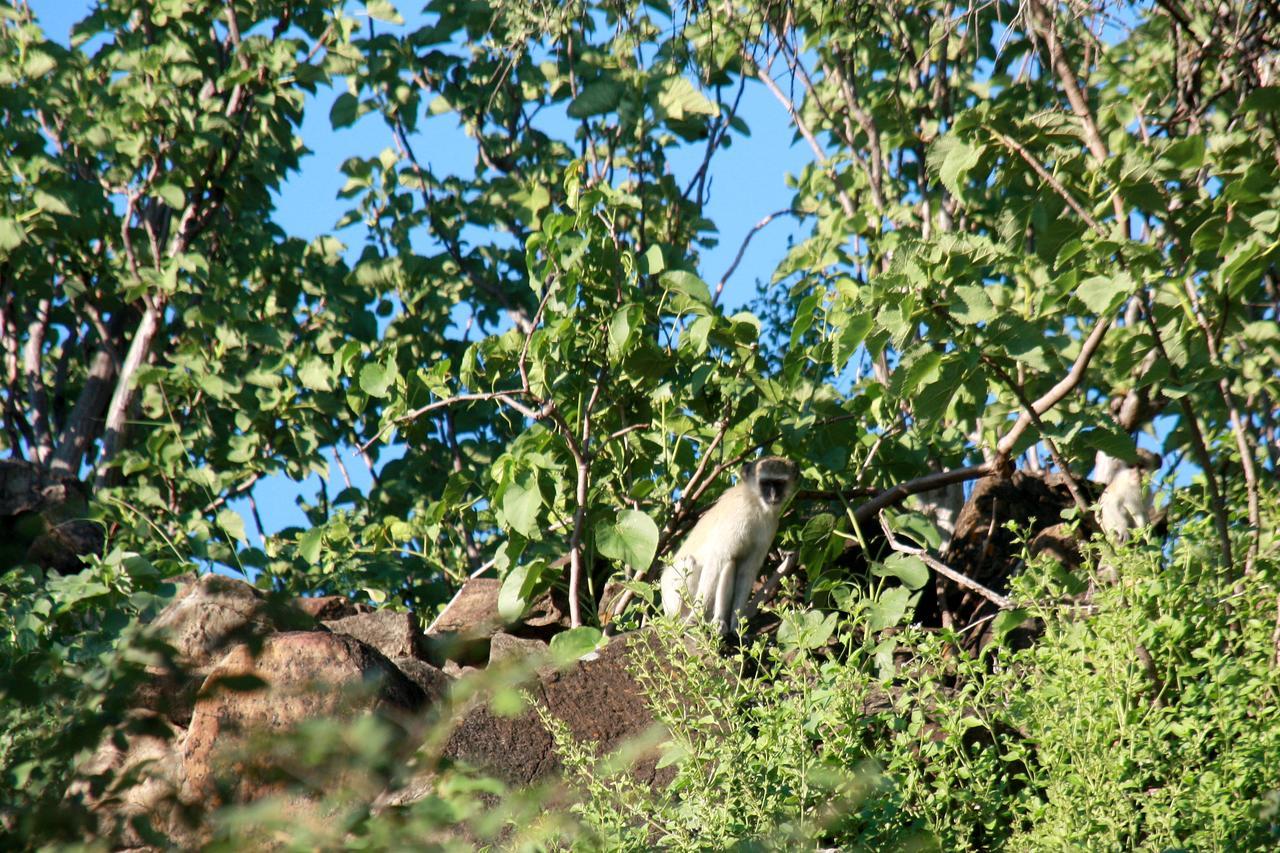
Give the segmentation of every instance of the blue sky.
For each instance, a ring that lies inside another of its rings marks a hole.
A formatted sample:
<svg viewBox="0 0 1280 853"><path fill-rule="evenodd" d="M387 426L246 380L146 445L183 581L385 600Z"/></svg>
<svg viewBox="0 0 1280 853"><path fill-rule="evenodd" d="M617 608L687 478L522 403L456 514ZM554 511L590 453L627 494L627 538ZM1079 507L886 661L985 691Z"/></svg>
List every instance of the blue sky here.
<svg viewBox="0 0 1280 853"><path fill-rule="evenodd" d="M731 264L744 236L765 215L789 206L792 195L785 182L787 174L797 174L813 159L807 147L795 141L786 112L759 83L749 87L740 113L751 128L751 137L736 137L731 147L716 154L712 167L713 183L708 215L720 227L721 245L703 254L702 277L714 286ZM348 247L353 260L364 242L363 226L356 225L335 233L334 225L349 206L336 197L345 180L338 167L348 156L372 156L392 145L388 130L377 116L365 116L353 126L336 132L329 126L329 109L346 84L339 80L334 88L322 89L308 103L300 136L312 153L279 192L277 222L292 235L308 239L334 232ZM788 239L797 233L795 224L784 216L754 236L720 303L730 312L753 296L757 279L767 279L788 248ZM292 526L308 527L296 499L316 500L321 481L315 475L299 483L278 475L260 483L256 490L257 505L267 534ZM434 169L470 173L475 149L450 115L426 121L412 143L420 155L424 153ZM28 0L47 36L67 44L71 28L95 5L89 0ZM686 182L701 161L704 149L697 145L672 157L675 171ZM420 2L396 2L406 21L404 31L415 29L426 20ZM363 463L346 454L343 460L355 486L365 491L371 482ZM245 517L245 528L256 541L256 528L245 499L231 505ZM330 459L329 498L333 497L346 486ZM381 455L382 464L402 454L403 448L389 448ZM378 24L385 31L399 29L386 24Z"/></svg>

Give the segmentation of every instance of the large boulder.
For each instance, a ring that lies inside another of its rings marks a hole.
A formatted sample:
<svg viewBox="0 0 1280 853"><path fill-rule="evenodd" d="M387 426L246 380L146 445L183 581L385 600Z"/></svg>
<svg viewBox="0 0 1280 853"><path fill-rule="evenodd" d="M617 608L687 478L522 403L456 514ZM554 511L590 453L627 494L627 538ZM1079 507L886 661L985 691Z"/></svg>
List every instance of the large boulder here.
<svg viewBox="0 0 1280 853"><path fill-rule="evenodd" d="M191 671L204 672L233 645L257 640L276 631L314 628L314 620L285 602L276 600L242 580L211 573L183 587L174 598L157 616L152 624L176 650L179 662Z"/></svg>
<svg viewBox="0 0 1280 853"><path fill-rule="evenodd" d="M426 701L423 691L379 652L351 637L319 631L278 633L265 638L256 656L248 644L232 648L213 666L202 688L182 750L184 781L183 798L190 802L214 802L226 791L237 801L250 801L278 791L278 786L263 779L242 752L250 737L286 732L302 721L327 717L349 718L362 713L381 713L394 717L418 711ZM266 688L248 691L234 689L249 677L262 680Z"/></svg>

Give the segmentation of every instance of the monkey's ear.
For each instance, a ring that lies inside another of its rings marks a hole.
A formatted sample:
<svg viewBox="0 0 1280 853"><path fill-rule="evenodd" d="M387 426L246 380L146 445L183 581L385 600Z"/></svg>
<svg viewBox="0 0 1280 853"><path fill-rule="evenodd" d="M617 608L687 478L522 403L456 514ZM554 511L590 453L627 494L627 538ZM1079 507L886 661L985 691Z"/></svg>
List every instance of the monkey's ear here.
<svg viewBox="0 0 1280 853"><path fill-rule="evenodd" d="M741 470L741 479L745 482L750 482L754 480L755 476L756 460L745 462Z"/></svg>

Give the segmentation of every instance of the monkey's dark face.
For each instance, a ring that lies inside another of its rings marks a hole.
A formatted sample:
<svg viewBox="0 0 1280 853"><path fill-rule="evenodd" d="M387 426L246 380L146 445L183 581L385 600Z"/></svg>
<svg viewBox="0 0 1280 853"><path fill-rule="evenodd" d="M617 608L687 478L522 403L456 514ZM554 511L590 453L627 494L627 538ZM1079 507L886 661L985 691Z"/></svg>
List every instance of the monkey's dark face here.
<svg viewBox="0 0 1280 853"><path fill-rule="evenodd" d="M779 457L768 457L753 464L747 474L747 478L755 487L762 500L771 507L776 507L785 502L794 488L797 478L796 466L789 460Z"/></svg>

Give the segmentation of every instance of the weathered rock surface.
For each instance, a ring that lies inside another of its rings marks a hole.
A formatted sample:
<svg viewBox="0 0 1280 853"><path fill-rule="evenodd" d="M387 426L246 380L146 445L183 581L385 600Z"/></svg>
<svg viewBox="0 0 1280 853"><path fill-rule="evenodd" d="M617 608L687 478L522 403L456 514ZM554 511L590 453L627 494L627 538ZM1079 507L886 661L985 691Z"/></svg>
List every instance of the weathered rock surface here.
<svg viewBox="0 0 1280 853"><path fill-rule="evenodd" d="M68 790L68 796L81 796L99 817L98 835L114 838L121 847L142 847L149 843L139 831L139 823L145 819L151 829L166 836L177 845L184 846L189 838L189 829L183 820L178 797L182 784L182 765L176 747L185 732L158 716L145 711L135 713L120 735L124 747L117 746L113 737L107 737L92 756L78 768L80 777ZM113 780L106 789L95 791L89 780L93 777L107 775Z"/></svg>
<svg viewBox="0 0 1280 853"><path fill-rule="evenodd" d="M314 627L314 621L285 603L272 601L261 591L241 580L210 573L182 589L174 599L154 620L153 627L161 629L185 666L197 672L204 671L232 645L262 637L279 630L291 630Z"/></svg>
<svg viewBox="0 0 1280 853"><path fill-rule="evenodd" d="M422 691L378 651L350 637L321 631L280 633L266 637L256 658L246 644L233 648L211 669L195 708L190 729L183 744L184 800L208 802L217 795L216 779L223 777L236 800L249 801L274 791L272 784L259 781L236 749L251 735L286 731L303 720L326 717L349 717L362 712L413 713L427 701ZM267 689L241 693L219 685L222 680L254 675L267 684Z"/></svg>
<svg viewBox="0 0 1280 853"><path fill-rule="evenodd" d="M490 640L489 665L533 658L538 659L545 659L549 654L549 644L541 640L519 637L503 632L497 632Z"/></svg>
<svg viewBox="0 0 1280 853"><path fill-rule="evenodd" d="M327 620L322 623L332 632L351 636L377 649L388 658L413 657L418 655L424 639L417 617L412 613L387 610L378 610L371 612L333 620Z"/></svg>
<svg viewBox="0 0 1280 853"><path fill-rule="evenodd" d="M423 691L428 704L435 704L446 699L454 679L437 667L413 657L396 657L392 661L397 668Z"/></svg>
<svg viewBox="0 0 1280 853"><path fill-rule="evenodd" d="M566 724L574 740L592 744L599 755L611 752L628 739L641 735L655 723L639 686L626 668L632 644L650 641L647 631L614 637L595 659L578 662L565 672L554 671L542 674L529 690L534 700ZM485 703L478 703L463 713L443 752L448 757L481 767L512 784L526 784L559 772L562 768L550 733L532 709L512 719L494 714ZM674 768L656 769L657 755L646 756L632 769L637 779L657 786L668 782L674 773Z"/></svg>
<svg viewBox="0 0 1280 853"><path fill-rule="evenodd" d="M345 596L339 595L329 595L316 597L298 597L292 600L295 607L318 621L342 619L360 614L373 612L374 608L363 602L356 602Z"/></svg>

